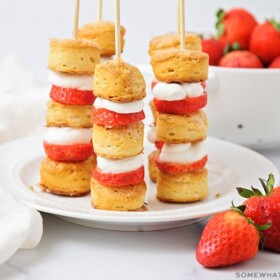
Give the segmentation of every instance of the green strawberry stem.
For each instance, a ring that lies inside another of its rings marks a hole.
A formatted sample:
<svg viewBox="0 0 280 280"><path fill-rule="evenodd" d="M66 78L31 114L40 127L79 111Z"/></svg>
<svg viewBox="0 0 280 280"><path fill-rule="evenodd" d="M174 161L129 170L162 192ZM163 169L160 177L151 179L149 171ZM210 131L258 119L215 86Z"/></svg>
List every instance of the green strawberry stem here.
<svg viewBox="0 0 280 280"><path fill-rule="evenodd" d="M222 22L225 15L225 11L223 9L219 9L216 14L217 18L217 21L215 25L217 30L217 37L221 36L224 32L225 30L225 26L224 28L223 22Z"/></svg>
<svg viewBox="0 0 280 280"><path fill-rule="evenodd" d="M259 178L259 180L265 192L265 194L262 194L262 192L252 186L251 189L251 190L244 188L238 187L236 188L240 196L247 198L254 196L268 196L272 193L275 180L273 174L269 174L268 179L266 180Z"/></svg>
<svg viewBox="0 0 280 280"><path fill-rule="evenodd" d="M274 26L275 30L276 28L279 32L280 30L280 23L274 19L270 19L266 21L270 23Z"/></svg>

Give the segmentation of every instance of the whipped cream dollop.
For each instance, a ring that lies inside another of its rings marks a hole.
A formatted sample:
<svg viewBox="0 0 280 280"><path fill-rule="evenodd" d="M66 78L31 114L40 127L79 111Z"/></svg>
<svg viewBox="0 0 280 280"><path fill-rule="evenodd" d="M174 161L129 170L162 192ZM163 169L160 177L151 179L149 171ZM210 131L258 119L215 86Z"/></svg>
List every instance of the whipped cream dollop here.
<svg viewBox="0 0 280 280"><path fill-rule="evenodd" d="M43 140L48 143L58 145L62 145L81 144L86 144L90 143L92 136L92 129L90 128L80 128L60 127L48 127L47 130L44 135Z"/></svg>
<svg viewBox="0 0 280 280"><path fill-rule="evenodd" d="M107 110L122 114L136 113L141 112L144 108L144 101L142 100L126 103L120 103L111 101L101 98L98 97L95 99L94 106L97 109L107 109Z"/></svg>
<svg viewBox="0 0 280 280"><path fill-rule="evenodd" d="M63 73L62 72L50 71L48 77L48 82L59 87L68 88L74 88L80 90L93 90L93 76L89 75L78 75Z"/></svg>
<svg viewBox="0 0 280 280"><path fill-rule="evenodd" d="M159 157L160 161L164 162L173 163L180 163L182 164L195 162L201 159L207 155L207 148L206 143L207 142L203 141L198 143L193 144L189 143L177 144L169 144L165 143L163 146Z"/></svg>
<svg viewBox="0 0 280 280"><path fill-rule="evenodd" d="M150 143L155 143L157 139L156 138L156 128L157 127L154 126L150 127L147 135L147 138Z"/></svg>
<svg viewBox="0 0 280 280"><path fill-rule="evenodd" d="M171 83L159 82L154 86L152 91L155 97L161 100L170 101L182 100L186 98L187 97L195 97L199 96L203 94L204 90L201 84L202 83Z"/></svg>
<svg viewBox="0 0 280 280"><path fill-rule="evenodd" d="M116 173L114 174L128 172L136 170L142 166L143 166L143 159L142 155L136 155L138 156L129 157L124 159L112 160L102 157L97 156L97 165L100 170L104 173Z"/></svg>

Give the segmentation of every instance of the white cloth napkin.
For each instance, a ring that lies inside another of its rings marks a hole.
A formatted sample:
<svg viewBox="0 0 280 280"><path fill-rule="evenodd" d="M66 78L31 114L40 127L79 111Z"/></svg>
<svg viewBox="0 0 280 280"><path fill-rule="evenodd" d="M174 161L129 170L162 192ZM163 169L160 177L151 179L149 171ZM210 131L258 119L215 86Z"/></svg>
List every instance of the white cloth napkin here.
<svg viewBox="0 0 280 280"><path fill-rule="evenodd" d="M39 130L45 123L46 107L46 102L49 97L49 87L43 87L39 84L34 75L22 67L18 58L13 54L6 57L0 61L0 144L7 142L16 138L29 135ZM29 208L18 201L9 193L0 187L0 266L8 259L19 249L23 249L34 248L39 242L43 233L42 217L36 210ZM5 182L0 183L5 184Z"/></svg>
<svg viewBox="0 0 280 280"><path fill-rule="evenodd" d="M22 67L19 59L15 55L11 54L0 61L0 144L21 137L29 135L37 131L40 127L44 126L47 106L46 103L49 98L49 92L50 86L42 86L36 79L34 75Z"/></svg>
<svg viewBox="0 0 280 280"><path fill-rule="evenodd" d="M28 249L36 247L39 242L40 242L43 230L42 218L39 212L24 205L15 199L15 198L2 188L0 188L0 265L10 258L18 249Z"/></svg>

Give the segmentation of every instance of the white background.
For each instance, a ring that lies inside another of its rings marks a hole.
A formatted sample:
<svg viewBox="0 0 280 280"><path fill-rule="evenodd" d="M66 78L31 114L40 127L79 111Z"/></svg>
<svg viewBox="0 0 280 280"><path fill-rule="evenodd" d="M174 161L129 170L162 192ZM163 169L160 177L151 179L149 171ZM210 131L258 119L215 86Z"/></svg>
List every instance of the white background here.
<svg viewBox="0 0 280 280"><path fill-rule="evenodd" d="M0 59L4 56L10 53L16 53L23 62L25 66L37 75L43 82L47 83L47 72L46 68L48 52L48 39L52 37L64 38L71 37L73 22L74 0L4 0L0 0ZM123 57L132 64L145 63L149 62L147 51L149 41L153 36L162 34L170 31L174 31L176 27L176 10L177 0L121 0L121 21L127 30L125 51ZM260 20L273 17L280 19L280 0L186 0L186 28L188 31L207 32L214 32L215 13L219 7L227 8L241 6L248 8ZM81 0L80 15L80 25L96 20L97 10L97 0ZM104 6L104 18L113 20L114 12L113 13L114 0L103 0Z"/></svg>

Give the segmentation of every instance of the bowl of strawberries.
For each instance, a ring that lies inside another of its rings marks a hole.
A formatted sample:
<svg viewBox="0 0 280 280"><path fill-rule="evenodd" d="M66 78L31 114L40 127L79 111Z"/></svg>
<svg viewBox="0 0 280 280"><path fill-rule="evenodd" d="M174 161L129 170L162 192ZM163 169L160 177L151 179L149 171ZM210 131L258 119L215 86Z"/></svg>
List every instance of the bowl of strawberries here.
<svg viewBox="0 0 280 280"><path fill-rule="evenodd" d="M257 149L262 149L280 146L280 116L278 112L280 105L280 24L273 19L258 23L253 14L242 8L235 8L228 11L219 10L217 14L217 35L212 38L203 38L202 43L203 51L209 54L210 73L207 84L208 92L208 101L207 112L209 120L209 135L224 139Z"/></svg>

